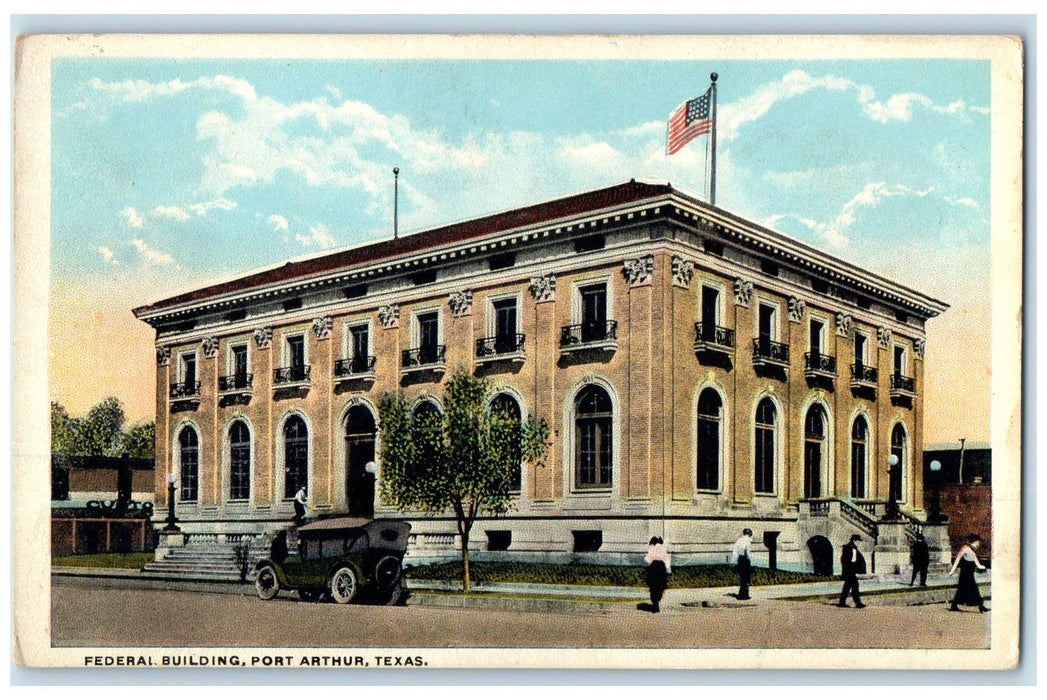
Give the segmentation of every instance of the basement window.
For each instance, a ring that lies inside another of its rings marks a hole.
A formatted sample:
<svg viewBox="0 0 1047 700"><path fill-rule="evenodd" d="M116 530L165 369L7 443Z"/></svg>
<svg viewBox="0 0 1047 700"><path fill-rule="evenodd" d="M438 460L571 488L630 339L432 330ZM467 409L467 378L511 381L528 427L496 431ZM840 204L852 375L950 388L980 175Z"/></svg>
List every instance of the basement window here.
<svg viewBox="0 0 1047 700"><path fill-rule="evenodd" d="M870 300L864 297L859 296L855 298L855 302L858 307L862 309L867 310L871 309L872 304Z"/></svg>
<svg viewBox="0 0 1047 700"><path fill-rule="evenodd" d="M909 319L907 313L903 311L896 311L896 318L899 322L903 323L907 323Z"/></svg>
<svg viewBox="0 0 1047 700"><path fill-rule="evenodd" d="M812 287L815 292L821 294L828 294L829 290L829 285L826 281L818 279L812 279Z"/></svg>
<svg viewBox="0 0 1047 700"><path fill-rule="evenodd" d="M768 260L761 260L761 271L771 276L777 277L779 273L779 269L778 264L772 261Z"/></svg>
<svg viewBox="0 0 1047 700"><path fill-rule="evenodd" d="M303 304L300 297L290 299L283 301L283 308L285 312L290 311L301 309Z"/></svg>
<svg viewBox="0 0 1047 700"><path fill-rule="evenodd" d="M722 243L708 239L707 238L704 242L705 251L711 255L719 257L723 257L724 253L724 247Z"/></svg>
<svg viewBox="0 0 1047 700"><path fill-rule="evenodd" d="M225 315L225 320L228 322L234 322L244 320L246 317L246 310L241 309L237 310L231 311Z"/></svg>
<svg viewBox="0 0 1047 700"><path fill-rule="evenodd" d="M489 530L487 533L487 551L507 551L511 543L511 531L507 530L503 531L499 530L497 531Z"/></svg>
<svg viewBox="0 0 1047 700"><path fill-rule="evenodd" d="M573 537L573 552L579 553L590 552L598 552L602 544L602 531L598 530L587 530L577 531L572 531Z"/></svg>

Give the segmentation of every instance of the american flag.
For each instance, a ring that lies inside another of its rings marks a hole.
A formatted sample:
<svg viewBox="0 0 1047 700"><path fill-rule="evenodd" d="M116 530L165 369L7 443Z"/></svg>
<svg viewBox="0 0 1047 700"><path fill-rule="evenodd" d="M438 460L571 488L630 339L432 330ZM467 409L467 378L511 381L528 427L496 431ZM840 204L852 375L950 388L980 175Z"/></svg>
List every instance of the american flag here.
<svg viewBox="0 0 1047 700"><path fill-rule="evenodd" d="M712 87L702 95L686 102L677 107L670 116L668 133L667 150L668 155L676 153L694 138L712 132L712 120L710 109Z"/></svg>

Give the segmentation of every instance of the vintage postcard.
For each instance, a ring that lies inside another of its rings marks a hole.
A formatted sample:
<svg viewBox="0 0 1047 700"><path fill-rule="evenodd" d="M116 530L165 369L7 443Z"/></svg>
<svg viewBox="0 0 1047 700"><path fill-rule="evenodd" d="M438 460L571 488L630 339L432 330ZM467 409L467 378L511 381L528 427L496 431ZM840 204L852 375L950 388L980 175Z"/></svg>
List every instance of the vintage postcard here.
<svg viewBox="0 0 1047 700"><path fill-rule="evenodd" d="M1020 642L1023 44L1012 36L36 36L18 41L15 82L15 278L14 662L31 667L198 668L729 668L1006 669L1018 664Z"/></svg>

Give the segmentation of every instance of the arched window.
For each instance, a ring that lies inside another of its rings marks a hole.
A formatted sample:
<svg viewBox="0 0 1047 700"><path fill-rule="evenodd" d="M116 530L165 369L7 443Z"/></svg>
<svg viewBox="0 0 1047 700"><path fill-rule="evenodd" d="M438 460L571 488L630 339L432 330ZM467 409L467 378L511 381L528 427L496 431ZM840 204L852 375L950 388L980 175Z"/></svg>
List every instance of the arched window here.
<svg viewBox="0 0 1047 700"><path fill-rule="evenodd" d="M292 415L284 425L284 455L285 483L284 498L293 498L299 489L303 487L308 488L308 431L304 421L300 416Z"/></svg>
<svg viewBox="0 0 1047 700"><path fill-rule="evenodd" d="M903 424L897 423L892 430L891 441L891 454L898 458L898 464L890 472L889 485L890 493L896 501L904 502L903 495L903 472L906 466L906 449L907 437Z"/></svg>
<svg viewBox="0 0 1047 700"><path fill-rule="evenodd" d="M490 410L492 414L502 413L515 422L515 427L518 428L522 420L522 414L520 406L516 399L510 394L503 392L495 395L490 403ZM517 440L512 446L515 452L514 468L510 476L510 491L521 491L521 450Z"/></svg>
<svg viewBox="0 0 1047 700"><path fill-rule="evenodd" d="M721 447L720 443L722 412L722 402L719 394L713 388L707 388L699 395L697 426L697 471L696 488L704 490L719 490L719 484Z"/></svg>
<svg viewBox="0 0 1047 700"><path fill-rule="evenodd" d="M755 463L754 493L770 494L774 492L776 425L776 410L773 402L768 398L764 398L758 405L756 413L755 428Z"/></svg>
<svg viewBox="0 0 1047 700"><path fill-rule="evenodd" d="M377 428L374 416L365 405L356 405L351 407L347 413L345 424L346 492L349 515L356 517L372 517L374 512L375 483L373 474L368 473L366 467L368 463L374 461Z"/></svg>
<svg viewBox="0 0 1047 700"><path fill-rule="evenodd" d="M249 430L245 422L238 420L231 425L229 432L230 458L230 498L234 500L242 500L249 499L250 495L251 440Z"/></svg>
<svg viewBox="0 0 1047 700"><path fill-rule="evenodd" d="M820 498L822 494L822 477L826 446L826 422L825 413L822 407L818 405L812 405L808 411L805 423L804 462L804 498Z"/></svg>
<svg viewBox="0 0 1047 700"><path fill-rule="evenodd" d="M179 435L180 469L180 501L198 501L199 457L199 444L197 432L191 427L186 426Z"/></svg>
<svg viewBox="0 0 1047 700"><path fill-rule="evenodd" d="M439 454L443 447L443 417L439 406L433 401L429 399L423 399L414 408L412 412L412 436L414 443L422 455L428 455ZM412 460L411 475L418 478L424 474L425 466L425 460Z"/></svg>
<svg viewBox="0 0 1047 700"><path fill-rule="evenodd" d="M599 386L590 385L583 388L578 394L575 401L575 483L578 488L609 488L612 482L612 465L613 445L612 441L613 409L611 400L607 392Z"/></svg>
<svg viewBox="0 0 1047 700"><path fill-rule="evenodd" d="M862 415L855 419L852 427L851 446L851 497L859 499L866 497L867 451L868 428L866 420Z"/></svg>

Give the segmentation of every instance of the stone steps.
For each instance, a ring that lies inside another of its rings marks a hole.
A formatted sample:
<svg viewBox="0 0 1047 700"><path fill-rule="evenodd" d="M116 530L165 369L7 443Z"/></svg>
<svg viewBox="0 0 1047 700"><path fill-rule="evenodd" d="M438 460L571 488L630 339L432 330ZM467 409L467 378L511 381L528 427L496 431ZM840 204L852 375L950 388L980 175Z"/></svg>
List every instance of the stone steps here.
<svg viewBox="0 0 1047 700"><path fill-rule="evenodd" d="M142 570L144 576L152 578L174 578L187 580L229 582L241 581L233 545L223 546L213 544L199 545L190 545L170 550L163 558L147 564ZM252 543L249 552L249 577L253 570L254 563L269 553L265 545Z"/></svg>

